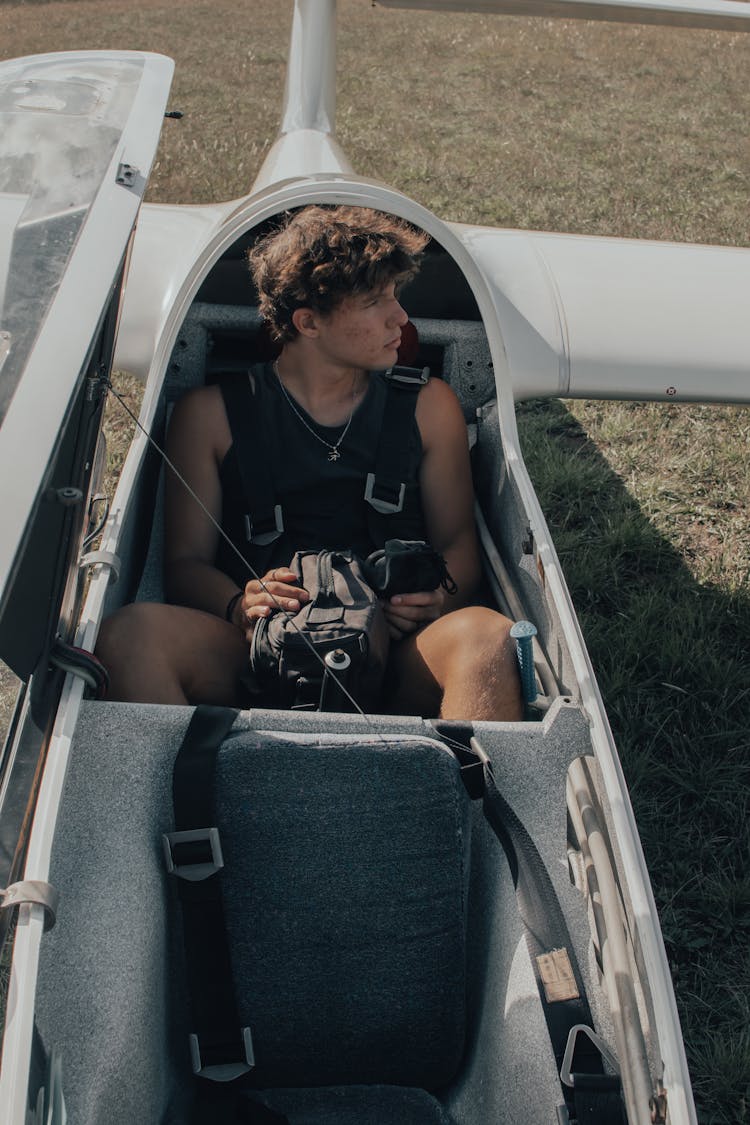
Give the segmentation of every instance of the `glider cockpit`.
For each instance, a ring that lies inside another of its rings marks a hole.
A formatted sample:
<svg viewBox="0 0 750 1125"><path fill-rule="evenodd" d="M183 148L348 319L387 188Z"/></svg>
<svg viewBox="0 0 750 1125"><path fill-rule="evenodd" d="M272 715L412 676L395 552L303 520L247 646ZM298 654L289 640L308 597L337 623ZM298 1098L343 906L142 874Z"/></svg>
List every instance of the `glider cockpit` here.
<svg viewBox="0 0 750 1125"><path fill-rule="evenodd" d="M498 417L494 363L476 299L463 273L448 252L434 239L428 246L420 272L400 296L411 318L409 332L405 332L399 362L428 369L432 376L446 380L459 397L467 423L475 472L476 510L483 550L486 598L515 620L532 620L538 630L535 649L538 684L537 699L529 717L540 718L542 708L558 695L576 694L569 653L559 626L545 599L543 571L525 511L507 469ZM156 497L151 528L149 500L137 504L138 518L122 525L134 549L120 552L121 579L108 597L107 611L122 604L121 599L163 600L161 494L154 486L160 472L160 447L174 402L190 388L245 374L251 363L274 358L274 347L261 323L245 259L247 249L267 229L266 224L241 236L224 252L195 287L195 297L177 331L163 374L163 386L153 409L149 442L140 489L145 497ZM554 668L546 653L556 653Z"/></svg>
<svg viewBox="0 0 750 1125"><path fill-rule="evenodd" d="M453 770L447 748L462 732L414 717L253 710L239 716L226 743L244 780L218 780L222 846L249 870L262 871L268 902L251 892L258 932L239 919L239 942L256 949L237 976L240 1011L249 1033L263 1102L282 1114L315 1113L314 1121L383 1120L472 1125L521 1119L528 1106L528 1082L514 1080L533 1058L535 1114L553 1120L561 1101L559 1069L536 993L505 855L480 813L450 778L438 795L434 771ZM84 701L59 819L52 878L68 906L44 942L36 1006L37 1024L53 1075L58 1043L65 1056L62 1085L70 1116L92 1125L106 1115L113 1125L187 1115L192 1089L179 932L165 889L170 889L154 839L171 829L170 770L189 718L185 708L143 706ZM589 723L573 684L572 660L547 598L525 511L505 462L490 349L470 288L442 247L432 245L423 286L406 295L418 334L417 365L424 355L458 392L470 422L483 516L486 570L491 587L540 625L540 682L548 704L528 722L475 724L473 732L549 872L600 1039L627 1051L628 1096L647 1100L661 1084L654 1012L632 984L623 986L629 1012L641 1005L638 1036L616 1026L598 982L604 957L609 961L614 918L609 903L593 936L587 925L583 810L592 804ZM195 284L195 296L176 329L148 410L159 445L172 403L188 389L229 371L240 375L263 333L242 261L247 235ZM142 462L116 518L119 580L109 585L104 613L130 598L161 598L160 455L142 433ZM265 814L283 821L292 868L279 874L265 843ZM379 858L351 896L341 853L359 869L368 851ZM414 888L420 886L430 919L440 918L438 938L426 936L415 914ZM240 828L246 793L258 806L256 844ZM639 962L643 953L635 935L615 963ZM395 1023L384 999L393 990L401 995L402 1018ZM329 968L325 980L305 965L314 964L323 941ZM105 1071L99 1065L101 1040L116 1019ZM395 921L384 956L382 923L392 914ZM108 883L106 912L95 907L103 879ZM359 794L367 793L369 828L363 824ZM105 965L96 956L108 934L111 949ZM283 811L277 803L285 786L291 797ZM292 963L305 989L289 983ZM285 916L295 916L291 946ZM266 929L270 918L281 920L278 933ZM400 809L410 786L408 818ZM84 830L88 847L74 845Z"/></svg>
<svg viewBox="0 0 750 1125"><path fill-rule="evenodd" d="M324 851L344 873L335 914L316 901L318 949L332 949L333 978L341 958L369 958L372 949L328 940L358 930L348 887L389 829L376 815L387 798L365 778L372 749L414 747L445 764L446 746L472 734L550 876L590 1004L596 1044L609 1080L620 1070L626 1119L692 1125L695 1115L666 956L625 782L560 566L521 455L513 400L540 394L742 399L747 397L746 253L713 247L679 247L445 224L398 191L355 176L333 137L333 0L297 0L282 131L247 198L199 207L141 205L164 108L171 64L157 56L78 55L20 61L2 74L0 111L76 133L76 105L95 122L115 103L124 109L86 219L69 243L70 259L3 421L0 476L8 497L2 573L2 655L31 678L3 764L0 804L6 878L59 889L63 908L49 933L50 906L30 897L20 905L0 1081L0 1100L14 1125L32 1118L57 1125L67 1118L89 1125L184 1119L192 1077L184 1025L185 991L177 976L160 836L174 827L168 800L171 765L189 722L189 708L124 705L86 697L82 669L47 664L55 640L92 650L103 617L128 601L161 598L160 452L171 406L186 389L243 369L259 342L259 316L242 258L248 246L283 212L315 202L360 205L399 215L431 236L422 272L403 297L417 332L412 364L425 365L455 388L470 429L488 598L537 627L535 670L542 699L525 723L475 723L471 730L442 729L419 717L250 711L238 717L231 738L254 770L243 811L267 779L263 760L274 758L275 787L263 815L291 782L308 803L281 875L261 847L237 846L233 784L223 786L228 839L265 878L269 896L240 908L283 917L288 880L296 914L309 911L306 844L322 826ZM441 808L454 808L451 895L467 942L459 972L447 957L440 965L448 1016L413 1025L415 1039L434 1038L441 1074L406 1048L404 1067L339 1069L315 1043L337 1027L345 997L327 977L321 994L304 993L304 1009L328 1016L304 1037L315 1049L302 1070L268 1067L262 1034L256 1044L262 1079L283 1086L282 1112L296 1113L294 1090L328 1090L366 1083L389 1089L349 1120L395 1120L392 1085L421 1090L408 1121L478 1125L487 1121L566 1120L570 1071L552 1049L516 903L511 869L475 807L467 813L451 788ZM95 462L85 421L98 414L114 366L141 376L146 383L139 423L97 552L85 547L87 504ZM342 749L361 803L352 815L347 781L326 818L317 817L317 783L305 770ZM3 183L0 273L24 238L19 189ZM406 900L417 884L445 892L408 858L420 850L420 831L393 835ZM390 1007L372 1023L367 996L344 1031L354 1039L364 1028L388 1042ZM289 984L283 966L246 989L243 1004ZM46 585L36 600L24 564L32 553L43 559ZM71 101L56 99L42 82L51 67L71 84ZM9 373L19 353L1 325L0 362ZM74 100L99 69L105 73L101 98ZM411 991L412 1008L434 1008L436 991ZM114 78L121 67L133 75L129 101ZM469 997L464 1021L453 1019L458 993ZM399 931L401 898L383 907ZM264 957L274 951L275 933L259 935ZM640 327L636 337L621 314L621 300ZM378 871L365 894L380 904ZM340 1121L327 1102L315 1121ZM402 807L418 818L423 792ZM39 609L29 633L19 613ZM388 976L396 1008L403 981ZM363 863L345 866L354 842ZM269 1022L295 1022L292 1007ZM727 4L713 0L717 18L727 19ZM471 873L462 844L471 837ZM374 831L357 840L363 818ZM659 323L649 314L659 292Z"/></svg>

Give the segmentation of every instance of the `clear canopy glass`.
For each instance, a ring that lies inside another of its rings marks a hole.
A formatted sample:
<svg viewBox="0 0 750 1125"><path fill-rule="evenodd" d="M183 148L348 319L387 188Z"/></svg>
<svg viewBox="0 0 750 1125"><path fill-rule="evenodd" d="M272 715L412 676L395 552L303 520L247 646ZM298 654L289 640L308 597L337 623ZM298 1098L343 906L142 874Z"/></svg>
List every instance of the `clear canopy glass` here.
<svg viewBox="0 0 750 1125"><path fill-rule="evenodd" d="M50 56L23 59L0 66L0 426L3 420L66 269L87 214L115 153L141 80L144 65L143 58L99 57L91 60L81 56Z"/></svg>

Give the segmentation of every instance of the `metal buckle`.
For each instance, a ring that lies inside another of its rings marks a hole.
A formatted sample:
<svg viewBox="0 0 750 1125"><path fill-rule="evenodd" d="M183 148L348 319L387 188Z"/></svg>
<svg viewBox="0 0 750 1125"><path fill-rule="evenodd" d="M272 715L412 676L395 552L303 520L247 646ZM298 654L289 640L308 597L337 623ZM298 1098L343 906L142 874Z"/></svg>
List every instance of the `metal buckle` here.
<svg viewBox="0 0 750 1125"><path fill-rule="evenodd" d="M207 879L221 869L224 865L218 828L213 827L173 832L163 834L163 843L167 869L168 873L190 881L201 881ZM191 863L177 863L173 852L176 846L200 842L208 843L211 858Z"/></svg>
<svg viewBox="0 0 750 1125"><path fill-rule="evenodd" d="M577 1024L572 1027L569 1033L560 1072L560 1079L567 1086L572 1088L574 1084L574 1077L571 1069L577 1036L579 1032L585 1033L598 1050L602 1056L610 1065L615 1073L619 1075L619 1066L616 1058L606 1043L589 1026L582 1024Z"/></svg>
<svg viewBox="0 0 750 1125"><path fill-rule="evenodd" d="M374 498L373 491L376 483L375 474L371 471L367 477L364 495L365 500L377 511L382 514L386 514L400 512L403 508L406 484L403 482L400 483L398 502L395 504L386 500Z"/></svg>
<svg viewBox="0 0 750 1125"><path fill-rule="evenodd" d="M426 385L430 377L430 371L429 367L420 368L401 365L397 365L386 370L385 377L392 382L408 385Z"/></svg>
<svg viewBox="0 0 750 1125"><path fill-rule="evenodd" d="M200 1044L198 1035L193 1033L189 1035L189 1044L191 1063L194 1074L213 1081L222 1082L229 1082L250 1071L255 1065L254 1052L250 1027L245 1027L240 1029L244 1054L244 1060L239 1060L222 1063L216 1063L204 1066L201 1055Z"/></svg>
<svg viewBox="0 0 750 1125"><path fill-rule="evenodd" d="M255 532L255 526L252 521L250 514L246 514L244 518L244 522L247 541L262 546L266 545L277 540L284 531L284 526L283 515L281 505L277 504L274 508L274 530L268 531Z"/></svg>

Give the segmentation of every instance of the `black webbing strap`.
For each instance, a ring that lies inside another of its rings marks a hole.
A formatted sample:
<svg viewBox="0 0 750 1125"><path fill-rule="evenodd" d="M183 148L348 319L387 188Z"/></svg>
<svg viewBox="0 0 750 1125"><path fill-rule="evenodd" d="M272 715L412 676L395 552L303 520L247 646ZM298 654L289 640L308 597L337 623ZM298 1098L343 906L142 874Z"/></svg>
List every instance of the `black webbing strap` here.
<svg viewBox="0 0 750 1125"><path fill-rule="evenodd" d="M484 783L483 810L486 818L505 850L515 887L518 905L558 1071L561 1072L569 1037L574 1027L581 1025L592 1029L593 1023L583 982L566 922L551 880L537 848L525 827L497 788L490 764L487 760L484 764ZM561 1085L571 1121L583 1125L622 1125L625 1121L619 1076L605 1075L600 1051L586 1034L578 1034L575 1041L576 1049L570 1067L573 1086ZM564 950L573 979L567 999L548 999L538 958L552 955Z"/></svg>
<svg viewBox="0 0 750 1125"><path fill-rule="evenodd" d="M290 1125L289 1119L283 1114L272 1109L255 1094L235 1089L235 1083L228 1089L224 1086L213 1089L207 1084L203 1084L191 1116L191 1125Z"/></svg>
<svg viewBox="0 0 750 1125"><path fill-rule="evenodd" d="M247 508L244 522L247 541L263 548L273 542L283 533L283 518L281 507L277 503L271 468L272 464L267 425L263 424L258 405L249 377L222 378L220 386L231 431L244 501ZM260 385L258 373L255 386Z"/></svg>
<svg viewBox="0 0 750 1125"><path fill-rule="evenodd" d="M408 372L412 370L395 368L392 373L386 373L387 391L383 405L383 412L379 422L379 437L374 472L367 475L365 498L374 510L384 515L402 510L406 486L409 478L410 440L415 414L418 393L428 377L419 375L412 377L400 375L399 370Z"/></svg>
<svg viewBox="0 0 750 1125"><path fill-rule="evenodd" d="M249 379L234 377L222 378L219 383L232 435L244 501L246 506L245 527L247 540L259 547L270 546L284 531L283 512L276 500L268 431ZM364 498L375 512L385 517L402 510L409 475L411 430L413 426L417 397L428 376L417 369L395 368L386 375L387 391L383 399L382 412L376 423L379 436L374 469L366 478ZM252 368L257 387L261 385L262 372ZM379 542L383 536L374 533L373 538Z"/></svg>
<svg viewBox="0 0 750 1125"><path fill-rule="evenodd" d="M576 1116L569 1119L579 1125L623 1125L626 1120L621 1094L621 1082L618 1075L574 1074L573 1099Z"/></svg>
<svg viewBox="0 0 750 1125"><path fill-rule="evenodd" d="M619 1075L604 1074L601 1051L589 1034L574 1032L575 1028L592 1029L593 1024L583 982L565 919L551 880L538 849L526 828L497 788L490 763L485 755L451 741L451 746L458 760L466 789L471 799L482 798L484 815L503 847L509 864L539 994L559 1074L563 1074L563 1062L568 1063L572 1086L560 1081L569 1121L578 1125L622 1125L626 1122ZM553 973L558 965L564 965L560 999L549 999L538 957L549 962ZM566 1050L572 1032L575 1046L572 1058L566 1061Z"/></svg>
<svg viewBox="0 0 750 1125"><path fill-rule="evenodd" d="M244 1093L237 1085L254 1065L250 1028L240 1028L224 913L220 876L223 860L215 810L214 779L217 754L238 713L235 709L201 705L195 709L176 758L173 773L174 832L164 836L168 870L175 875L182 913L185 956L193 1031L190 1037L191 1063L199 1080L197 1099L192 1118L194 1125L242 1122L246 1125L289 1125L286 1117L274 1111L252 1095Z"/></svg>
<svg viewBox="0 0 750 1125"><path fill-rule="evenodd" d="M239 712L228 708L202 706L195 709L174 764L173 789L175 831L164 838L168 868L175 875L182 912L185 952L193 1031L190 1037L191 1061L195 1074L225 1082L249 1070L252 1063L252 1047L247 1029L241 1029L237 1011L225 923L220 876L223 863L214 802L214 773L217 753Z"/></svg>

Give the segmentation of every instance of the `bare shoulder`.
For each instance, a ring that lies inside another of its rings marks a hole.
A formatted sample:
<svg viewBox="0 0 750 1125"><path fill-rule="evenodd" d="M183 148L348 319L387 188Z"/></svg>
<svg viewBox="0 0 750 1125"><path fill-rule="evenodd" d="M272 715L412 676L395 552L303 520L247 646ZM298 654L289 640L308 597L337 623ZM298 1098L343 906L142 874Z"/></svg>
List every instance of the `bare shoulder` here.
<svg viewBox="0 0 750 1125"><path fill-rule="evenodd" d="M417 402L416 417L425 450L439 439L443 442L452 440L466 441L466 426L460 402L451 387L441 379L431 378L420 392Z"/></svg>
<svg viewBox="0 0 750 1125"><path fill-rule="evenodd" d="M220 389L216 385L190 389L179 399L174 408L169 426L169 442L172 448L183 446L211 450L218 459L222 458L231 443L231 434Z"/></svg>
<svg viewBox="0 0 750 1125"><path fill-rule="evenodd" d="M172 417L180 421L184 420L191 421L196 415L213 417L219 410L223 410L222 396L218 386L213 385L194 388L184 393L175 404Z"/></svg>

